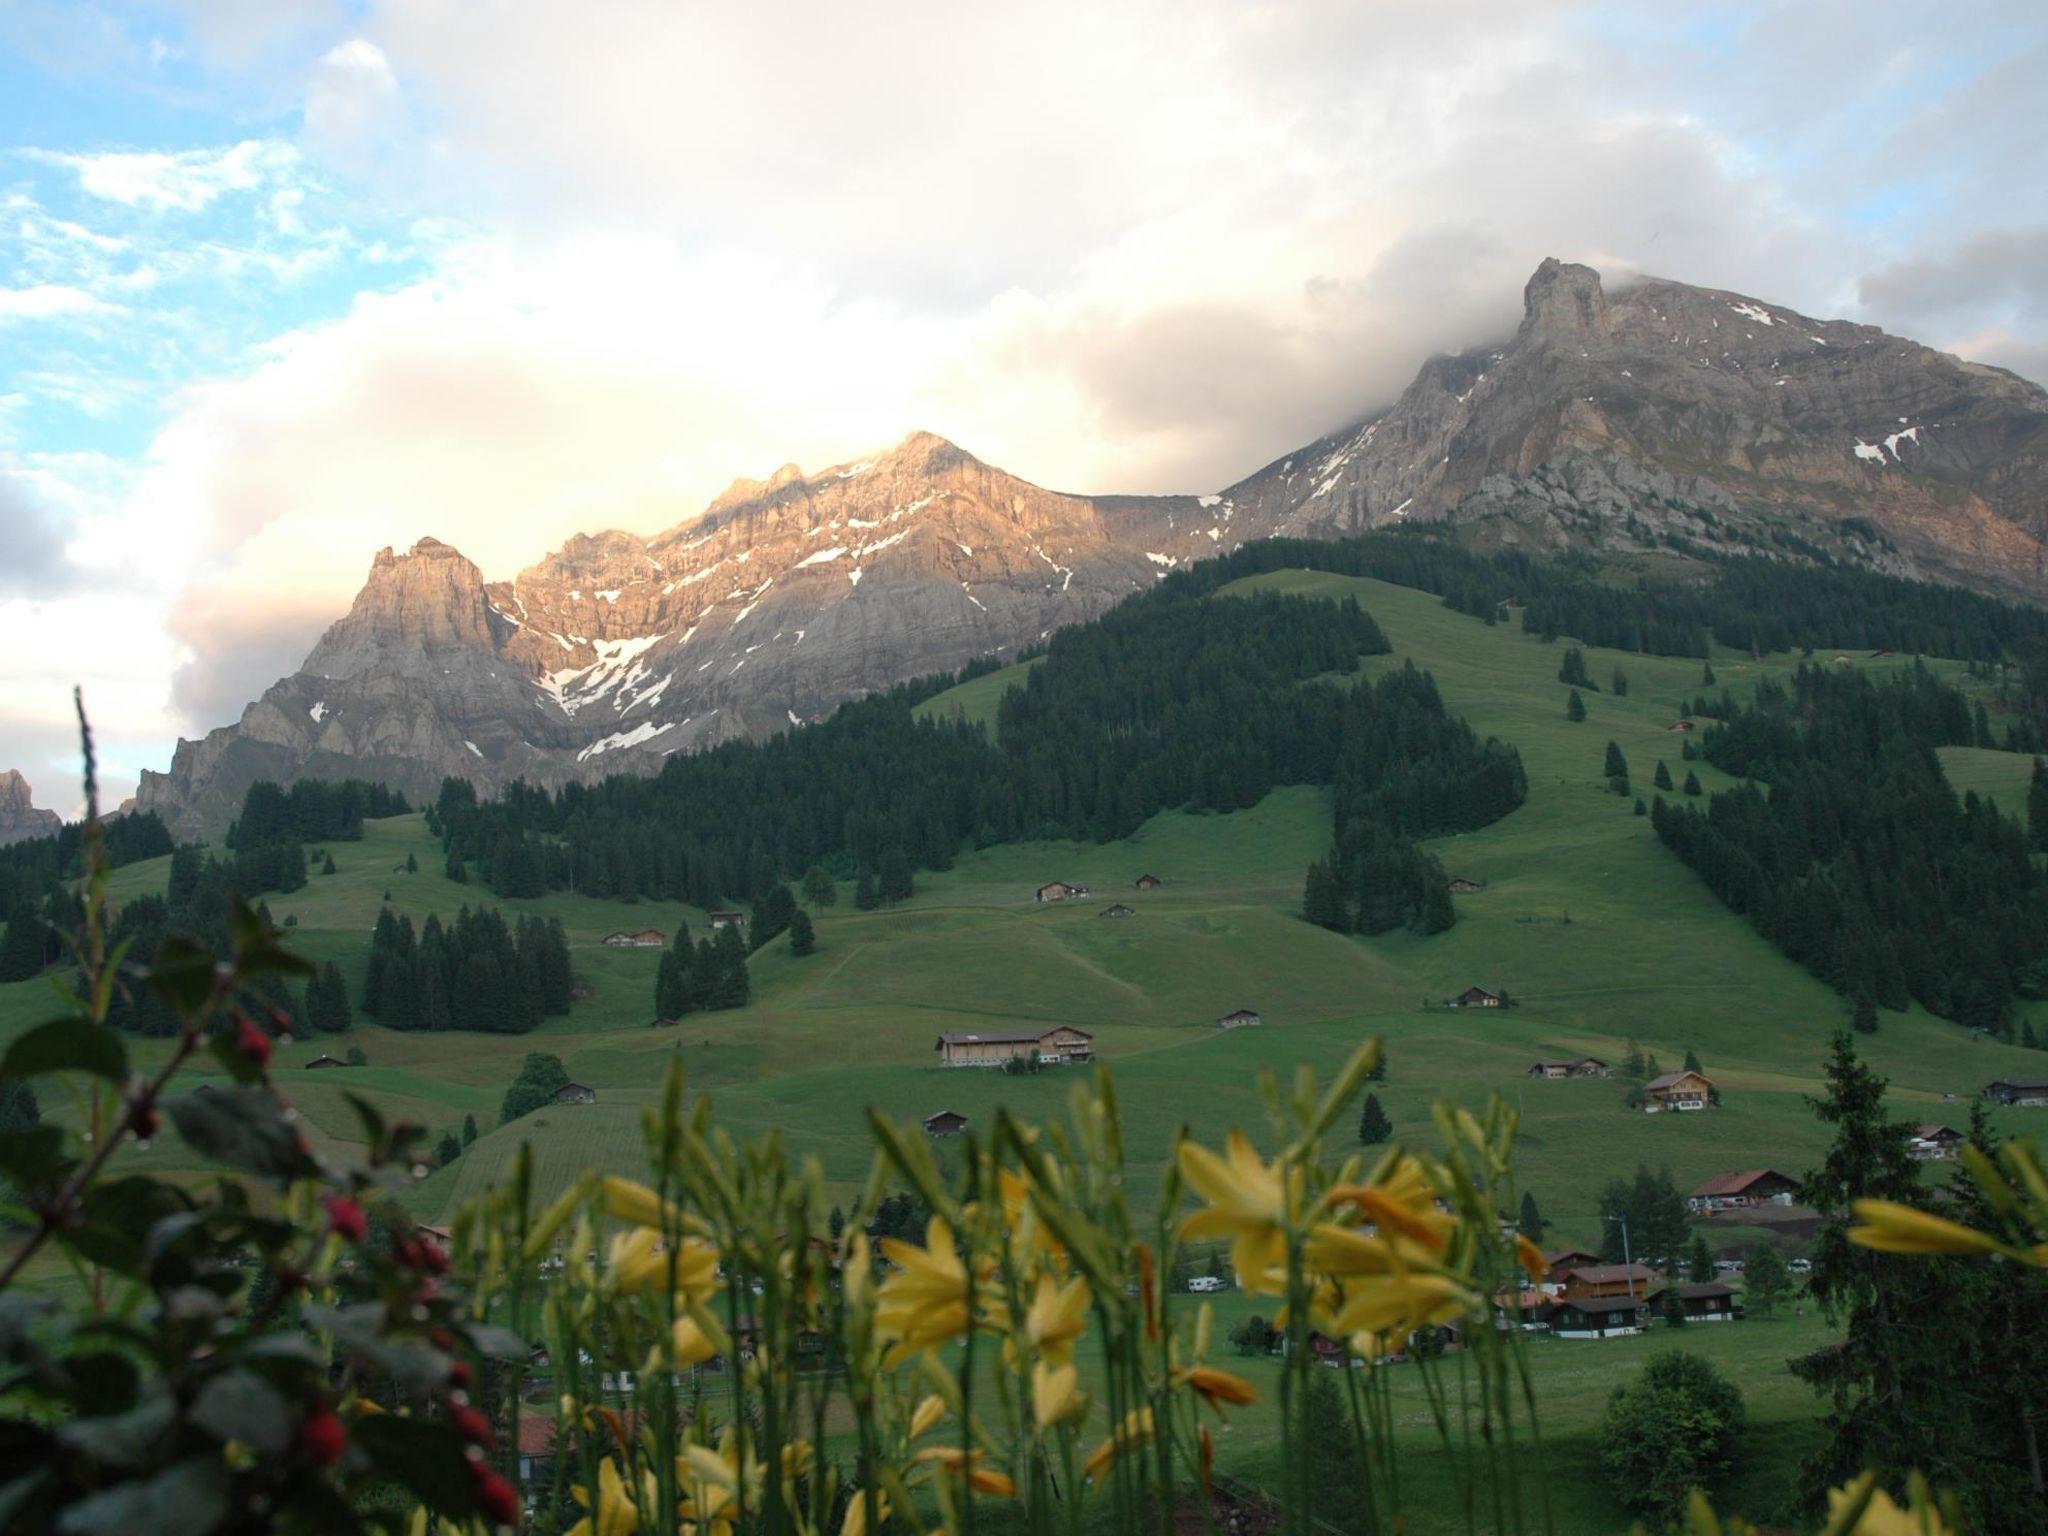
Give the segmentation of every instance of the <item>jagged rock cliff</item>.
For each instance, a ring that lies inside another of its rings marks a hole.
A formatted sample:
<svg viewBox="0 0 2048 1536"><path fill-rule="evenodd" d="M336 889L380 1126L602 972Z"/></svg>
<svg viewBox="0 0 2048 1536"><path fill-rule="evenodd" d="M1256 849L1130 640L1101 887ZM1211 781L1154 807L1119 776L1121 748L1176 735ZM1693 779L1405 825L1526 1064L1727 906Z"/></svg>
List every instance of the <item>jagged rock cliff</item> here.
<svg viewBox="0 0 2048 1536"><path fill-rule="evenodd" d="M1642 549L1675 540L1730 550L1829 555L2039 601L2048 587L2048 394L2018 378L1847 322L1820 322L1738 295L1650 279L1610 293L1593 270L1546 260L1527 285L1523 323L1512 339L1428 362L1396 403L1212 496L1092 497L1049 492L990 467L946 440L918 432L886 453L810 475L789 464L764 481L738 480L701 515L651 539L614 531L576 538L512 580L488 583L460 553L432 539L377 555L361 594L294 675L271 687L236 724L179 746L169 774L145 774L138 800L188 835L219 830L255 777L368 775L429 799L445 774L469 777L488 793L517 778L548 785L618 771L656 771L665 756L816 719L847 698L992 653L1008 654L1107 607L1180 565L1277 532L1328 537L1415 519L1451 520L1475 544Z"/></svg>
<svg viewBox="0 0 2048 1536"><path fill-rule="evenodd" d="M53 835L61 829L62 821L57 811L34 808L31 787L17 769L0 770L0 846L33 838Z"/></svg>

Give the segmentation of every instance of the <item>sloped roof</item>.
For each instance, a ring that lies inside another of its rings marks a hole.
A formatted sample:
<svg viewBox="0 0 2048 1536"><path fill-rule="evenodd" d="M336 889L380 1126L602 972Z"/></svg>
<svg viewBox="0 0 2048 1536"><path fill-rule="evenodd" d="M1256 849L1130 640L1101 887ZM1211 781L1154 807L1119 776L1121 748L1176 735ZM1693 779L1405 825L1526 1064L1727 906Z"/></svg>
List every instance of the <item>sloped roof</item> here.
<svg viewBox="0 0 2048 1536"><path fill-rule="evenodd" d="M1717 1175L1705 1181L1692 1192L1695 1197L1727 1196L1740 1195L1758 1182L1767 1178L1776 1178L1796 1186L1800 1181L1777 1170L1764 1168L1744 1170Z"/></svg>
<svg viewBox="0 0 2048 1536"><path fill-rule="evenodd" d="M1711 1086L1711 1081L1703 1073L1685 1069L1676 1072L1664 1073L1650 1080L1645 1086L1646 1091L1654 1092L1662 1088L1670 1088L1678 1085L1687 1078L1696 1078L1701 1082Z"/></svg>
<svg viewBox="0 0 2048 1536"><path fill-rule="evenodd" d="M938 1038L939 1045L980 1043L1001 1044L1032 1043L1064 1030L1088 1039L1093 1039L1092 1033L1069 1025L1054 1025L1042 1029L970 1032L943 1032Z"/></svg>
<svg viewBox="0 0 2048 1536"><path fill-rule="evenodd" d="M1600 1265L1576 1267L1568 1271L1568 1278L1581 1280L1589 1284L1600 1284L1624 1281L1650 1281L1656 1278L1655 1272L1646 1266L1635 1264L1606 1264Z"/></svg>

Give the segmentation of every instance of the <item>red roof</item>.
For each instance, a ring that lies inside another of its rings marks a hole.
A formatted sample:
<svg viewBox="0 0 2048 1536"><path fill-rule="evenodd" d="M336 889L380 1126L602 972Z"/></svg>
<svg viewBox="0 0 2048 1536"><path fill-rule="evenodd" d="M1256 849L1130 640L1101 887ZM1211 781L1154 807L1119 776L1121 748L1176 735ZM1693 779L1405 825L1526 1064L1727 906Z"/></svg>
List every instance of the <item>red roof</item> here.
<svg viewBox="0 0 2048 1536"><path fill-rule="evenodd" d="M1718 1175L1702 1183L1693 1193L1694 1197L1741 1196L1758 1183L1767 1179L1775 1179L1796 1187L1798 1180L1771 1168L1745 1170Z"/></svg>
<svg viewBox="0 0 2048 1536"><path fill-rule="evenodd" d="M554 1417L537 1414L522 1413L519 1421L517 1450L524 1455L538 1455L550 1453L556 1448L557 1421Z"/></svg>

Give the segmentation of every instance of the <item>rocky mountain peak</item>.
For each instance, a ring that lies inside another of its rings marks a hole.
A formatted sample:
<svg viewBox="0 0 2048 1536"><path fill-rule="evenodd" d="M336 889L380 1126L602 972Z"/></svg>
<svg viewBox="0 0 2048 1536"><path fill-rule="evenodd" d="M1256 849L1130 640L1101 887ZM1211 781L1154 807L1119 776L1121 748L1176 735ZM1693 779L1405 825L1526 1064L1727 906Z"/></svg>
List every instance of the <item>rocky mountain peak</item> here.
<svg viewBox="0 0 2048 1536"><path fill-rule="evenodd" d="M1599 272L1588 266L1561 262L1555 258L1545 258L1525 286L1525 312L1519 336L1523 342L1540 337L1557 339L1601 333L1605 328L1607 302Z"/></svg>
<svg viewBox="0 0 2048 1536"><path fill-rule="evenodd" d="M394 655L429 655L445 650L487 650L493 645L483 579L477 567L452 546L430 537L419 539L408 553L398 556L388 548L379 551L348 615L331 627L308 659L307 670L328 677L349 677Z"/></svg>
<svg viewBox="0 0 2048 1536"><path fill-rule="evenodd" d="M56 811L34 808L31 786L17 769L0 770L0 845L33 838L53 835L60 830L63 821Z"/></svg>

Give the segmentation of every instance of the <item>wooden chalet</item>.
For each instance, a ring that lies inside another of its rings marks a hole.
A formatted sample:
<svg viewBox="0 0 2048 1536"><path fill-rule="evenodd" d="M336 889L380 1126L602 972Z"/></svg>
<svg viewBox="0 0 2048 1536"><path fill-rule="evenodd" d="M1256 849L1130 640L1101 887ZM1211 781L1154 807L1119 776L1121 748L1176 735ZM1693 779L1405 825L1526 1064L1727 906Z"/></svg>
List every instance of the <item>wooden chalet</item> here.
<svg viewBox="0 0 2048 1536"><path fill-rule="evenodd" d="M944 1067L1002 1067L1014 1060L1049 1066L1093 1060L1093 1034L1067 1025L1035 1030L942 1033L934 1044Z"/></svg>
<svg viewBox="0 0 2048 1536"><path fill-rule="evenodd" d="M1961 1146L1967 1138L1960 1132L1944 1124L1925 1123L1914 1126L1908 1149L1916 1161L1951 1160L1957 1158Z"/></svg>
<svg viewBox="0 0 2048 1536"><path fill-rule="evenodd" d="M1463 1008L1497 1008L1505 1005L1501 997L1475 985L1469 987L1452 999L1452 1005Z"/></svg>
<svg viewBox="0 0 2048 1536"><path fill-rule="evenodd" d="M924 1118L922 1124L926 1134L933 1136L950 1136L962 1134L968 1127L969 1121L967 1116L948 1109L936 1112Z"/></svg>
<svg viewBox="0 0 2048 1536"><path fill-rule="evenodd" d="M1563 1250L1544 1254L1548 1283L1559 1287L1563 1285L1568 1274L1574 1269L1600 1265L1603 1261L1599 1254L1581 1250Z"/></svg>
<svg viewBox="0 0 2048 1536"><path fill-rule="evenodd" d="M1159 889L1164 883L1157 875L1147 873L1140 876L1134 883L1136 889L1142 891L1149 891Z"/></svg>
<svg viewBox="0 0 2048 1536"><path fill-rule="evenodd" d="M1052 881L1039 886L1034 893L1036 901L1041 903L1071 899L1090 894L1087 887L1063 881Z"/></svg>
<svg viewBox="0 0 2048 1536"><path fill-rule="evenodd" d="M1263 1024L1262 1016L1256 1011L1248 1008L1238 1008L1220 1017L1217 1021L1218 1027L1224 1030L1230 1030L1246 1027L1257 1027Z"/></svg>
<svg viewBox="0 0 2048 1536"><path fill-rule="evenodd" d="M1983 1091L1983 1096L2003 1106L2048 1107L2048 1077L1999 1079L1989 1083Z"/></svg>
<svg viewBox="0 0 2048 1536"><path fill-rule="evenodd" d="M519 1417L517 1435L518 1472L520 1484L527 1486L544 1485L553 1483L555 1466L557 1422L554 1414L522 1411Z"/></svg>
<svg viewBox="0 0 2048 1536"><path fill-rule="evenodd" d="M1540 1319L1554 1336L1566 1338L1600 1338L1633 1335L1649 1327L1650 1307L1648 1301L1638 1296L1578 1297L1566 1295L1549 1302L1543 1310Z"/></svg>
<svg viewBox="0 0 2048 1536"><path fill-rule="evenodd" d="M1563 1279L1562 1295L1570 1299L1602 1300L1620 1296L1646 1298L1659 1277L1655 1271L1641 1263L1578 1265L1567 1271Z"/></svg>
<svg viewBox="0 0 2048 1536"><path fill-rule="evenodd" d="M1471 894L1480 892L1485 888L1483 883L1466 877L1451 877L1448 882L1448 891L1453 894Z"/></svg>
<svg viewBox="0 0 2048 1536"><path fill-rule="evenodd" d="M346 1063L341 1059L335 1057L330 1054L324 1053L305 1063L305 1070L313 1070L345 1067Z"/></svg>
<svg viewBox="0 0 2048 1536"><path fill-rule="evenodd" d="M1795 1200L1800 1184L1799 1180L1771 1168L1745 1170L1717 1175L1704 1182L1688 1196L1687 1205L1693 1212L1708 1212L1760 1206L1770 1204L1789 1206Z"/></svg>
<svg viewBox="0 0 2048 1536"><path fill-rule="evenodd" d="M1736 1288L1722 1282L1680 1283L1670 1289L1685 1323L1723 1322L1741 1320L1743 1310Z"/></svg>
<svg viewBox="0 0 2048 1536"><path fill-rule="evenodd" d="M737 910L724 909L711 911L707 914L709 927L714 930L731 927L744 931L745 925L745 914Z"/></svg>
<svg viewBox="0 0 2048 1536"><path fill-rule="evenodd" d="M569 1082L557 1089L553 1096L553 1102L561 1105L594 1103L597 1098L595 1088L575 1082Z"/></svg>
<svg viewBox="0 0 2048 1536"><path fill-rule="evenodd" d="M1644 1091L1650 1102L1646 1108L1680 1111L1700 1110L1710 1106L1714 1086L1704 1074L1686 1069L1677 1072L1661 1074L1645 1084Z"/></svg>
<svg viewBox="0 0 2048 1536"><path fill-rule="evenodd" d="M1098 913L1099 918L1128 918L1136 915L1135 909L1124 903L1115 903Z"/></svg>
<svg viewBox="0 0 2048 1536"><path fill-rule="evenodd" d="M1674 722L1668 727L1668 731L1679 733L1693 733L1696 729L1695 722L1689 719L1681 719Z"/></svg>
<svg viewBox="0 0 2048 1536"><path fill-rule="evenodd" d="M1561 1079L1568 1078L1605 1078L1611 1076L1611 1068L1602 1060L1588 1056L1579 1058L1553 1059L1537 1059L1526 1072L1531 1078Z"/></svg>
<svg viewBox="0 0 2048 1536"><path fill-rule="evenodd" d="M645 947L660 948L665 946L667 939L661 931L654 929L645 929L635 932L617 931L606 935L600 942L606 947Z"/></svg>

